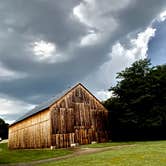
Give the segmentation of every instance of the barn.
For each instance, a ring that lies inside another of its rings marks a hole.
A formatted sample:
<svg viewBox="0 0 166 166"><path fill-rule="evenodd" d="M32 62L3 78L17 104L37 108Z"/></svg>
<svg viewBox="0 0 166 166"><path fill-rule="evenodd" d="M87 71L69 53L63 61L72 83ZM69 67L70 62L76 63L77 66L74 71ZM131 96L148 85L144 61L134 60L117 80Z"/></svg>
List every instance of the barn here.
<svg viewBox="0 0 166 166"><path fill-rule="evenodd" d="M108 134L107 130L108 126L108 112L96 97L91 94L81 83L80 83L75 86L69 90L65 91L58 95L50 99L50 100L39 105L10 125L9 130L9 143L8 145L10 149L15 149L38 148L48 148L52 146L58 148L66 148L76 143L81 144L89 144L93 141L100 142L104 142L108 141Z"/></svg>

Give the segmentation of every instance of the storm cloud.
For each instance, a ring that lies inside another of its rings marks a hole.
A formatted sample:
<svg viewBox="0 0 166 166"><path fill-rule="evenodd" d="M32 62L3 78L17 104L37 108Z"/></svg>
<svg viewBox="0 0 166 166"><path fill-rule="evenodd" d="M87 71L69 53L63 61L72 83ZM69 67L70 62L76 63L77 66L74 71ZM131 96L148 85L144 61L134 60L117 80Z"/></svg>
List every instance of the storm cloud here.
<svg viewBox="0 0 166 166"><path fill-rule="evenodd" d="M24 114L28 109L78 82L82 82L98 97L103 100L111 95L106 91L111 85L115 84L115 77L116 73L128 66L134 61L148 56L151 57L151 53L147 54L151 43L155 46L155 40L158 28L161 24L165 24L165 20L159 18L161 13L166 9L166 0L118 0L104 0L100 1L94 0L63 0L59 1L49 0L30 0L26 1L18 0L13 1L11 0L0 1L0 79L0 101L4 106L0 112L0 116L9 121L15 120L20 114Z"/></svg>

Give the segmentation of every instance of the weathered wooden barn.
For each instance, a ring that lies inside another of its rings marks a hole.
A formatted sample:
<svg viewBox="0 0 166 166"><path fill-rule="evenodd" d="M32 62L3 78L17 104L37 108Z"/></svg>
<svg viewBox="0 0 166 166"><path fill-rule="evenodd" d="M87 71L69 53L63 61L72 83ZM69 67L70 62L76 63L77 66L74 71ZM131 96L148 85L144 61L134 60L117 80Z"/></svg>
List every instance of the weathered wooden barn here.
<svg viewBox="0 0 166 166"><path fill-rule="evenodd" d="M47 148L51 146L55 146L57 148L61 148L70 147L72 143L84 144L88 144L93 141L100 142L106 142L108 139L107 126L108 128L108 112L96 97L93 96L83 85L79 83L71 89L58 96L54 97L50 100L41 104L20 118L9 127L9 145L8 145L10 149L29 148Z"/></svg>

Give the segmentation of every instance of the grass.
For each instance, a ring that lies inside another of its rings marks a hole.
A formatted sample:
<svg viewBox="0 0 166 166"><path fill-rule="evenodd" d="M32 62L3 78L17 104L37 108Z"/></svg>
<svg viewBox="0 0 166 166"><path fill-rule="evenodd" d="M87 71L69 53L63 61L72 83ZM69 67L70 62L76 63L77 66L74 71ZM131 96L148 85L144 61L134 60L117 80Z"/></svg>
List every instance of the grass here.
<svg viewBox="0 0 166 166"><path fill-rule="evenodd" d="M27 162L31 161L40 160L44 159L57 157L66 155L72 153L72 151L71 150L63 149L49 150L51 149L45 149L27 150L8 150L7 145L7 143L4 143L0 144L0 164L16 163L23 162Z"/></svg>
<svg viewBox="0 0 166 166"><path fill-rule="evenodd" d="M100 166L159 166L165 166L166 164L166 141L150 141L146 142L112 142L97 144L83 145L79 147L82 148L94 148L111 147L113 146L112 150L92 154L73 157L69 159L42 164L39 165L42 166L66 166L70 165L75 166L93 166L91 165ZM29 150L8 150L6 142L2 144L0 144L0 164L16 163L33 161L38 160L40 160L49 158L53 158L66 155L71 153L74 152L68 149L61 149L51 150L47 149ZM134 144L134 146L121 146L124 145L132 145L130 144Z"/></svg>
<svg viewBox="0 0 166 166"><path fill-rule="evenodd" d="M81 145L82 148L100 148L107 147L117 146L121 145L119 146L124 145L136 144L134 143L136 142L110 142L112 141L105 143L88 144L86 145Z"/></svg>
<svg viewBox="0 0 166 166"><path fill-rule="evenodd" d="M150 142L137 142L136 141L135 146L126 146L119 149L118 148L116 149L98 153L94 154L86 155L84 155L60 161L52 162L44 164L39 165L42 166L66 166L70 165L75 166L93 166L91 165L100 166L165 166L166 164L166 141L152 141ZM91 146L96 146L100 147L104 146L104 147L113 145L111 144L113 143L108 143L104 144L100 144L88 145ZM114 146L115 144L119 145L121 144L115 143Z"/></svg>

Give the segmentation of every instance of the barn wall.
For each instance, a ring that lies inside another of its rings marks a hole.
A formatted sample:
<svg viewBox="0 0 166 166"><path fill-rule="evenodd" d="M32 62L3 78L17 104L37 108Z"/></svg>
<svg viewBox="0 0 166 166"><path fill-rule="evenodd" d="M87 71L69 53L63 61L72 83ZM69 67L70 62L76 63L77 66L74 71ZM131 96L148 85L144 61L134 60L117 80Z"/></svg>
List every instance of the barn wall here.
<svg viewBox="0 0 166 166"><path fill-rule="evenodd" d="M87 144L92 142L93 141L102 142L106 142L108 139L107 129L108 125L108 112L99 101L95 98L87 91L81 86L78 86L71 91L60 100L51 107L51 134L52 132L51 139L51 144L57 147L57 148L62 147L68 147L72 143Z"/></svg>
<svg viewBox="0 0 166 166"><path fill-rule="evenodd" d="M37 114L22 121L17 123L9 128L9 148L13 149L26 148L37 148L50 147L50 112L48 109Z"/></svg>

